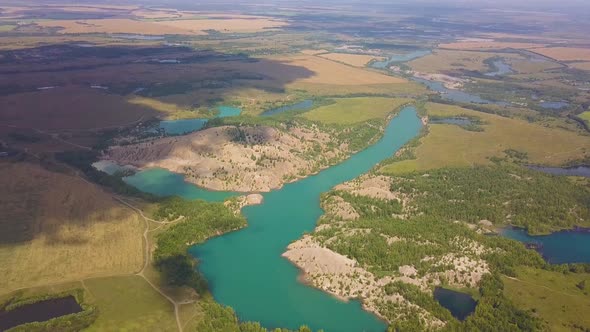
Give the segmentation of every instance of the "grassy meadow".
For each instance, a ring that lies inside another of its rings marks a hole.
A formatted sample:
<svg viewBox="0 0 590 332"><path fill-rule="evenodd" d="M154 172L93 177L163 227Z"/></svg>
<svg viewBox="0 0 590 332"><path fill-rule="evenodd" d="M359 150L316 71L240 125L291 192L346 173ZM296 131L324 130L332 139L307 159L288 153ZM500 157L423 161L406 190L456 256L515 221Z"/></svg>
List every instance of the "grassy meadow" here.
<svg viewBox="0 0 590 332"><path fill-rule="evenodd" d="M590 326L590 316L586 313L590 312L590 275L579 273L562 274L562 273L524 267L518 269L516 279L503 277L505 296L523 309L531 310L547 322L550 331L568 331L579 330L575 327ZM583 290L576 286L584 280L586 285Z"/></svg>
<svg viewBox="0 0 590 332"><path fill-rule="evenodd" d="M141 234L144 224L135 213L119 204L100 188L88 183L77 177L48 171L34 163L0 163L0 182L6 190L0 192L0 209L3 213L0 223L4 236L0 245L0 272L4 278L0 286L0 295L15 289L78 280L92 276L124 274L138 271L142 267L143 247Z"/></svg>
<svg viewBox="0 0 590 332"><path fill-rule="evenodd" d="M334 99L334 103L329 105L319 107L303 114L303 117L309 120L316 121L328 124L352 124L362 122L373 119L384 119L396 109L403 105L412 101L412 99L402 98L368 97L360 97L358 98L342 98Z"/></svg>
<svg viewBox="0 0 590 332"><path fill-rule="evenodd" d="M469 131L455 125L443 124L429 124L428 129L428 134L420 139L420 144L416 147L414 152L415 158L401 161L387 165L382 168L383 173L396 174L433 169L443 167L458 167L492 163L490 157L505 157L505 150L513 149L527 154L529 163L549 165L561 165L590 154L590 137L577 134L563 129L549 128L527 122L523 120L503 117L496 115L478 112L456 106L431 103L427 103L426 108L428 116L450 117L464 115L471 116L481 119L483 131Z"/></svg>
<svg viewBox="0 0 590 332"><path fill-rule="evenodd" d="M98 320L86 331L177 331L173 307L171 303L154 290L144 279L138 276L122 276L120 277L113 277L90 279L84 281L85 288L90 296L88 301L98 306L100 314Z"/></svg>

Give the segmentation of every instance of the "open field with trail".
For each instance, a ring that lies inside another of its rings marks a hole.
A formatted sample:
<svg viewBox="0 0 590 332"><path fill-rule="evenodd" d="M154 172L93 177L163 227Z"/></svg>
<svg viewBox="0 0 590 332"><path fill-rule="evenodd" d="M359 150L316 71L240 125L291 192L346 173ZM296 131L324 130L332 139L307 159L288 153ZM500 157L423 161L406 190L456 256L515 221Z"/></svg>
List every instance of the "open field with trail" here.
<svg viewBox="0 0 590 332"><path fill-rule="evenodd" d="M1 222L3 238L0 247L0 272L3 276L0 293L20 288L36 286L102 275L112 275L132 273L140 269L142 262L142 241L141 236L142 222L135 213L119 204L100 188L77 177L48 171L35 164L26 162L14 163L2 162L0 166L0 182L3 188L1 202L2 217Z"/></svg>
<svg viewBox="0 0 590 332"><path fill-rule="evenodd" d="M237 32L242 33L257 32L284 26L287 22L254 16L252 17L245 16L241 18L227 18L212 19L208 18L191 20L189 19L173 20L142 21L130 19L101 19L79 20L61 20L41 21L36 23L43 28L60 28L59 33L69 34L92 33L121 33L151 35L173 34L178 35L207 35L206 30L214 30L222 32Z"/></svg>
<svg viewBox="0 0 590 332"><path fill-rule="evenodd" d="M443 50L439 49L430 54L425 56L411 61L407 63L412 69L419 72L434 73L442 73L460 70L466 70L486 72L490 69L484 60L497 56L512 60L515 59L523 59L525 58L517 54L509 53L487 52L480 52L457 50Z"/></svg>
<svg viewBox="0 0 590 332"><path fill-rule="evenodd" d="M115 330L136 331L178 331L172 305L159 294L142 278L138 276L123 276L91 279L83 281L87 291L91 296L89 300L99 308L100 314L97 320L87 331L111 331Z"/></svg>
<svg viewBox="0 0 590 332"><path fill-rule="evenodd" d="M588 290L590 286L590 274L567 274L528 268L520 268L515 278L507 277L502 277L505 287L504 292L508 298L521 307L534 312L546 320L551 331L571 331L583 327L590 326L590 318L587 314L590 310L590 294ZM585 280L585 287L581 288L577 286Z"/></svg>
<svg viewBox="0 0 590 332"><path fill-rule="evenodd" d="M334 99L334 103L329 105L319 107L303 114L303 117L309 120L332 124L350 124L362 122L373 119L384 119L395 110L401 106L412 101L412 99L400 98L368 97L361 97L357 98L350 98Z"/></svg>
<svg viewBox="0 0 590 332"><path fill-rule="evenodd" d="M350 65L357 67L363 67L369 63L373 59L381 60L385 59L382 57L378 57L370 55L357 54L335 53L327 53L325 54L319 54L320 57Z"/></svg>
<svg viewBox="0 0 590 332"><path fill-rule="evenodd" d="M561 47L549 47L547 48L538 48L532 49L533 52L538 53L551 58L561 61L566 61L583 60L590 61L590 48Z"/></svg>
<svg viewBox="0 0 590 332"><path fill-rule="evenodd" d="M497 41L493 39L481 38L475 38L473 39L469 39L461 40L456 42L439 44L439 48L445 49L462 50L487 50L485 51L494 50L500 50L509 48L516 49L528 49L545 46L546 45L541 43L519 42L511 42Z"/></svg>
<svg viewBox="0 0 590 332"><path fill-rule="evenodd" d="M527 153L527 162L546 165L561 165L569 161L580 159L590 154L590 137L581 135L561 129L551 129L517 119L513 119L474 111L455 106L429 103L426 106L427 114L431 116L449 117L466 115L481 119L483 131L469 131L455 125L443 124L430 124L428 130L428 134L420 139L420 144L414 149L415 159L409 159L393 163L382 168L383 172L392 174L426 170L448 166L453 167L489 164L491 157L503 157L505 150L512 149Z"/></svg>

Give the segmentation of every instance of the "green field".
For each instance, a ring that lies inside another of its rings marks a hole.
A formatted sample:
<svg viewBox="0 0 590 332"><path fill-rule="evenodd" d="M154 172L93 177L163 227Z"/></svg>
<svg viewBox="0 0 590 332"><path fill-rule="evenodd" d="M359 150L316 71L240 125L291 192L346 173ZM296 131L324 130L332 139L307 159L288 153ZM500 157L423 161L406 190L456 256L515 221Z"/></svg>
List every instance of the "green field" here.
<svg viewBox="0 0 590 332"><path fill-rule="evenodd" d="M121 277L114 277L90 279L83 282L88 292L89 302L96 305L99 309L99 316L95 323L87 331L176 331L177 328L172 304L159 294L142 278L138 276L123 276Z"/></svg>
<svg viewBox="0 0 590 332"><path fill-rule="evenodd" d="M0 33L5 32L9 32L15 29L13 28L17 28L16 27L15 25L0 25Z"/></svg>
<svg viewBox="0 0 590 332"><path fill-rule="evenodd" d="M580 114L579 113L579 117L583 119L586 122L590 124L590 111L585 111L587 112L584 112Z"/></svg>
<svg viewBox="0 0 590 332"><path fill-rule="evenodd" d="M357 98L344 98L334 99L335 103L317 108L304 114L304 118L314 121L330 124L349 124L362 122L373 119L382 119L387 117L387 115L404 104L409 103L412 99L402 98L366 97L361 97Z"/></svg>
<svg viewBox="0 0 590 332"><path fill-rule="evenodd" d="M531 310L547 322L550 331L562 331L583 330L590 327L590 292L590 274L565 274L543 270L528 268L520 268L516 279L503 277L505 295L517 305L522 308ZM575 286L585 279L587 287L583 290Z"/></svg>
<svg viewBox="0 0 590 332"><path fill-rule="evenodd" d="M451 105L428 103L426 107L429 116L450 117L463 115L479 118L483 123L481 132L466 130L456 125L440 124L431 124L428 128L428 134L421 139L419 145L415 149L413 158L393 163L382 168L383 173L396 174L434 169L442 167L460 167L491 163L490 157L505 157L504 151L511 149L526 153L528 158L527 162L539 164L554 165L561 165L569 161L579 159L590 154L590 137L579 135L573 132L561 129L548 128L522 120L503 117L496 115L479 112Z"/></svg>

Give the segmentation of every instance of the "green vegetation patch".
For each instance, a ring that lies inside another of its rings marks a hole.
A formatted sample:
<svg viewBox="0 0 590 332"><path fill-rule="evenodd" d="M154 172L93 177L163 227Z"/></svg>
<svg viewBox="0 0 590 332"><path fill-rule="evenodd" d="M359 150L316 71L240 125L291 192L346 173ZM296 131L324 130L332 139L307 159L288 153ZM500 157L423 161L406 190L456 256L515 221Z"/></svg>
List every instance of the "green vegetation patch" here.
<svg viewBox="0 0 590 332"><path fill-rule="evenodd" d="M590 312L590 273L563 273L531 268L518 268L516 278L503 277L504 295L520 307L525 308L542 317L547 323L550 331L560 331L587 330L590 325L590 316L586 313Z"/></svg>
<svg viewBox="0 0 590 332"><path fill-rule="evenodd" d="M411 101L411 99L401 98L369 97L360 97L356 98L342 98L334 99L335 103L317 108L305 113L303 117L309 120L332 124L352 124L362 122L373 119L383 119L401 106Z"/></svg>
<svg viewBox="0 0 590 332"><path fill-rule="evenodd" d="M202 201L189 201L175 196L162 202L154 217L160 220L178 221L157 236L157 246L153 255L154 266L159 270L167 284L173 286L189 286L200 292L205 292L207 288L205 280L195 269L195 260L186 252L191 245L203 242L210 237L238 229L246 225L246 221L243 217L234 215L223 203L209 203Z"/></svg>
<svg viewBox="0 0 590 332"><path fill-rule="evenodd" d="M0 25L0 33L4 32L8 32L13 31L16 27L16 25Z"/></svg>
<svg viewBox="0 0 590 332"><path fill-rule="evenodd" d="M540 234L562 229L567 229L577 226L588 226L590 219L590 190L564 178L549 175L518 166L505 164L496 166L480 166L465 168L446 168L397 177L392 189L407 194L414 194L415 198L411 204L416 207L417 212L445 220L457 220L474 223L485 219L497 224L509 224L525 228L532 234Z"/></svg>
<svg viewBox="0 0 590 332"><path fill-rule="evenodd" d="M85 280L84 283L92 297L92 302L99 310L99 315L97 321L86 331L177 331L173 306L157 292L140 276L123 276L119 277L98 278Z"/></svg>

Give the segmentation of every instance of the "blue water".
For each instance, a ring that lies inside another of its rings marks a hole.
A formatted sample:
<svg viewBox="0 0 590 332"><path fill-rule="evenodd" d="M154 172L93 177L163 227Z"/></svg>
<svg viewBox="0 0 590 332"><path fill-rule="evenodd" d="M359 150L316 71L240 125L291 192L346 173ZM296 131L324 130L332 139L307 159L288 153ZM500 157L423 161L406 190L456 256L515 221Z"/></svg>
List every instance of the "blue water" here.
<svg viewBox="0 0 590 332"><path fill-rule="evenodd" d="M556 110L564 108L570 105L568 104L570 103L563 101L552 102L550 101L545 101L538 104L543 108L548 109L554 109Z"/></svg>
<svg viewBox="0 0 590 332"><path fill-rule="evenodd" d="M168 120L160 121L159 128L164 130L165 133L169 135L181 135L190 133L202 129L207 123L209 119L199 118L194 119ZM236 116L241 114L241 109L239 108L228 106L221 106L217 107L218 113L216 117L222 118L227 117Z"/></svg>
<svg viewBox="0 0 590 332"><path fill-rule="evenodd" d="M448 117L450 118L430 119L429 118L429 123L434 124L451 124L461 126L465 126L472 125L472 121L471 120L467 118L455 117Z"/></svg>
<svg viewBox="0 0 590 332"><path fill-rule="evenodd" d="M92 164L93 167L98 170L106 173L110 175L112 175L118 172L132 172L136 170L136 168L132 166L123 166L119 165L113 161L107 160L101 160Z"/></svg>
<svg viewBox="0 0 590 332"><path fill-rule="evenodd" d="M206 277L213 295L217 301L234 309L242 321L257 321L267 328L282 327L294 329L304 324L315 330L322 328L327 332L384 332L387 325L373 315L363 310L359 301L343 302L322 291L308 286L298 281L299 270L281 256L289 243L300 238L304 232L313 230L319 217L323 213L320 207L320 194L329 190L335 185L352 179L368 171L382 160L391 156L402 146L420 132L421 122L414 107L405 107L387 126L383 136L377 143L358 153L342 163L324 170L313 176L285 185L282 189L264 194L264 204L244 208L243 213L248 221L248 227L210 240L201 245L192 247L189 252L199 259L199 269ZM133 176L125 178L126 182L140 189L159 195L178 195L190 199L220 200L233 194L207 191L183 181L182 176L163 170L154 169L138 173Z"/></svg>
<svg viewBox="0 0 590 332"><path fill-rule="evenodd" d="M177 174L164 169L155 168L142 171L130 176L122 178L125 182L145 192L161 196L166 196L177 195L189 199L200 199L210 201L221 202L230 197L239 195L239 193L230 192L212 191L201 188L191 183L185 181L183 175Z"/></svg>
<svg viewBox="0 0 590 332"><path fill-rule="evenodd" d="M590 231L578 230L562 231L553 233L548 235L534 236L528 235L525 230L517 228L506 228L501 231L501 235L516 240L527 243L535 243L540 245L539 251L548 262L553 264L574 263L590 263Z"/></svg>
<svg viewBox="0 0 590 332"><path fill-rule="evenodd" d="M528 168L538 171L554 175L567 176L571 176L590 177L590 167L588 166L567 167L567 168L554 167L534 166L528 166Z"/></svg>
<svg viewBox="0 0 590 332"><path fill-rule="evenodd" d="M436 91L440 93L442 98L458 102L465 103L488 104L494 104L502 106L508 106L511 104L506 102L495 102L483 99L479 96L467 93L460 90L446 88L442 82L432 81L420 78L413 77L412 80L423 84L427 86L430 90Z"/></svg>
<svg viewBox="0 0 590 332"><path fill-rule="evenodd" d="M297 103L289 105L284 106L266 111L261 114L263 116L269 116L295 110L299 111L302 110L307 110L312 108L313 106L313 101L311 100L304 100L304 101Z"/></svg>
<svg viewBox="0 0 590 332"><path fill-rule="evenodd" d="M304 232L313 230L317 220L323 212L320 207L320 194L329 190L335 185L352 179L370 170L375 164L392 155L404 144L418 134L421 124L414 107L406 107L389 124L382 139L374 145L362 151L340 164L297 182L285 185L282 189L264 194L264 204L244 208L243 212L250 226L242 230L209 240L204 244L191 248L190 252L200 260L199 269L211 283L211 290L216 300L235 309L240 319L258 321L265 327L285 327L294 329L304 323L314 329L323 328L327 332L385 331L385 324L372 315L362 310L359 301L342 302L323 292L305 285L297 281L298 269L281 256L288 244L301 237Z"/></svg>
<svg viewBox="0 0 590 332"><path fill-rule="evenodd" d="M410 53L390 56L389 58L383 61L373 61L370 66L377 69L386 69L391 65L397 63L401 63L406 62L431 54L431 50L419 50Z"/></svg>
<svg viewBox="0 0 590 332"><path fill-rule="evenodd" d="M493 61L493 64L496 69L495 71L486 73L485 75L488 76L492 77L501 76L508 74L510 74L514 72L509 64L505 63L504 59L501 59Z"/></svg>
<svg viewBox="0 0 590 332"><path fill-rule="evenodd" d="M113 34L110 36L123 39L140 40L162 40L166 38L163 36L146 35L136 34Z"/></svg>
<svg viewBox="0 0 590 332"><path fill-rule="evenodd" d="M475 311L477 303L469 294L464 293L440 287L436 287L433 294L434 298L444 307L449 310L454 317L460 320L464 320L471 314Z"/></svg>

